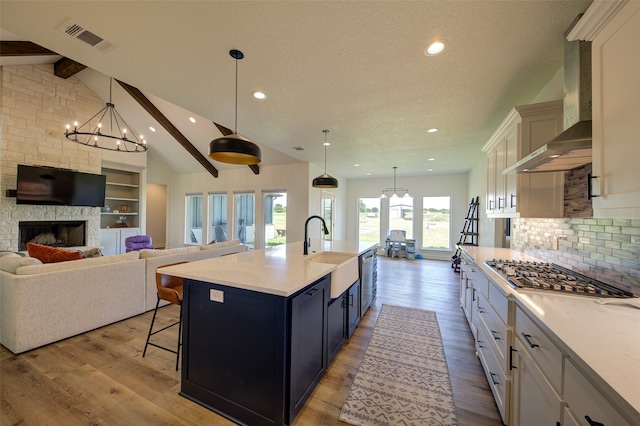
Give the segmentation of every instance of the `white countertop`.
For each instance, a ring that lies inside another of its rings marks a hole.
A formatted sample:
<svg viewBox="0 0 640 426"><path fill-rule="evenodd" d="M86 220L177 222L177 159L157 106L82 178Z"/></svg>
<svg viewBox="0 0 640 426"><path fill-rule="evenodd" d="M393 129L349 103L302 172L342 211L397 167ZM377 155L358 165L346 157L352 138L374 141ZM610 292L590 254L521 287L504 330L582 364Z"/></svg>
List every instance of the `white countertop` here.
<svg viewBox="0 0 640 426"><path fill-rule="evenodd" d="M317 253L324 252L336 252L352 254L356 256L365 252L378 244L372 243L357 243L350 241L317 241L310 247L308 256L303 255L303 242L297 242L263 249L251 250L246 252L166 267L157 269L162 273L205 282L209 282L239 288L287 297L335 270L337 265L310 261L310 257Z"/></svg>
<svg viewBox="0 0 640 426"><path fill-rule="evenodd" d="M626 410L633 419L640 419L640 309L627 306L600 305L596 303L597 297L565 295L553 292L528 289L512 289L501 276L485 265L483 261L494 259L539 260L514 250L495 248L473 247L464 247L464 251L470 255L485 274L495 282L529 314L536 317L545 331L563 343L559 348L590 374L592 379ZM639 299L633 299L634 304Z"/></svg>

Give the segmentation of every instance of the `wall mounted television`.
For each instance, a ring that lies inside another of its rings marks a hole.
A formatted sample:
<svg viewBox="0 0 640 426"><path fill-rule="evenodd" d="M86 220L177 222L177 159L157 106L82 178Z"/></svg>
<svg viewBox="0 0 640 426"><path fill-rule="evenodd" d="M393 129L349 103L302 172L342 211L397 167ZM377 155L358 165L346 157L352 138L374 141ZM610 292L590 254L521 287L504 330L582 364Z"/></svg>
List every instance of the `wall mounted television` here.
<svg viewBox="0 0 640 426"><path fill-rule="evenodd" d="M17 180L16 204L48 205L83 206L101 207L105 206L105 196L106 176L102 175L79 172L58 168L38 166L18 165Z"/></svg>

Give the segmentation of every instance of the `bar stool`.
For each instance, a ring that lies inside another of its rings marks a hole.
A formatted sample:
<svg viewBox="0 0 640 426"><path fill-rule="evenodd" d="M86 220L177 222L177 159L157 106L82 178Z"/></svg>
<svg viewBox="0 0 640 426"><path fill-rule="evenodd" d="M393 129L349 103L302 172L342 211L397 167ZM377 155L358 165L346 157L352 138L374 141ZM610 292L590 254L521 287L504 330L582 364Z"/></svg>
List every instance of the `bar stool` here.
<svg viewBox="0 0 640 426"><path fill-rule="evenodd" d="M176 371L178 370L181 344L182 320L182 307L183 285L183 278L176 277L156 272L157 301L142 357L146 356L146 350L149 345L177 354L176 363ZM180 315L179 320L157 331L152 331L158 310L161 299L180 306ZM178 324L178 342L176 350L159 345L150 341L150 337ZM179 262L165 265L163 266L171 266L181 264L187 262Z"/></svg>

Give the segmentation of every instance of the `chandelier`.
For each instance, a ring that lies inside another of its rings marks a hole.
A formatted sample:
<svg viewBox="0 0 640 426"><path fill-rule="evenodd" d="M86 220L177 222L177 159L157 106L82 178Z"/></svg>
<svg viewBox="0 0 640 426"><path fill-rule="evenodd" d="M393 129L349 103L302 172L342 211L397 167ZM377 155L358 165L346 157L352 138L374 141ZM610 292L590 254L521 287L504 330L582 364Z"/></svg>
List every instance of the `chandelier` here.
<svg viewBox="0 0 640 426"><path fill-rule="evenodd" d="M380 196L381 199L388 198L390 194L390 198L398 198L402 193L402 197L407 198L411 197L408 189L396 186L396 176L397 166L394 166L394 179L393 188L387 188L383 190Z"/></svg>
<svg viewBox="0 0 640 426"><path fill-rule="evenodd" d="M65 134L66 138L73 142L86 146L121 152L143 152L147 151L147 142L142 135L138 139L133 133L129 136L127 130L128 125L116 109L112 101L112 79L110 76L109 91L109 102L99 111L82 125L78 126L78 122L74 122L73 129L67 123Z"/></svg>

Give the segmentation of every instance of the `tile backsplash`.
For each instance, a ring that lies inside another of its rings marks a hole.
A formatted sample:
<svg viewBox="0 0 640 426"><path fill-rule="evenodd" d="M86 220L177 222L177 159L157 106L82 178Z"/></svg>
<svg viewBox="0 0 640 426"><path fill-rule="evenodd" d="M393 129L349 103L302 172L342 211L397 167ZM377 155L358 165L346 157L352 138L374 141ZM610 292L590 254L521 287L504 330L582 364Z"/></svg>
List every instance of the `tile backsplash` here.
<svg viewBox="0 0 640 426"><path fill-rule="evenodd" d="M629 291L640 296L640 220L595 218L527 219L520 218L512 221L511 249L519 250L548 262L555 263L592 277L612 284L619 288Z"/></svg>

